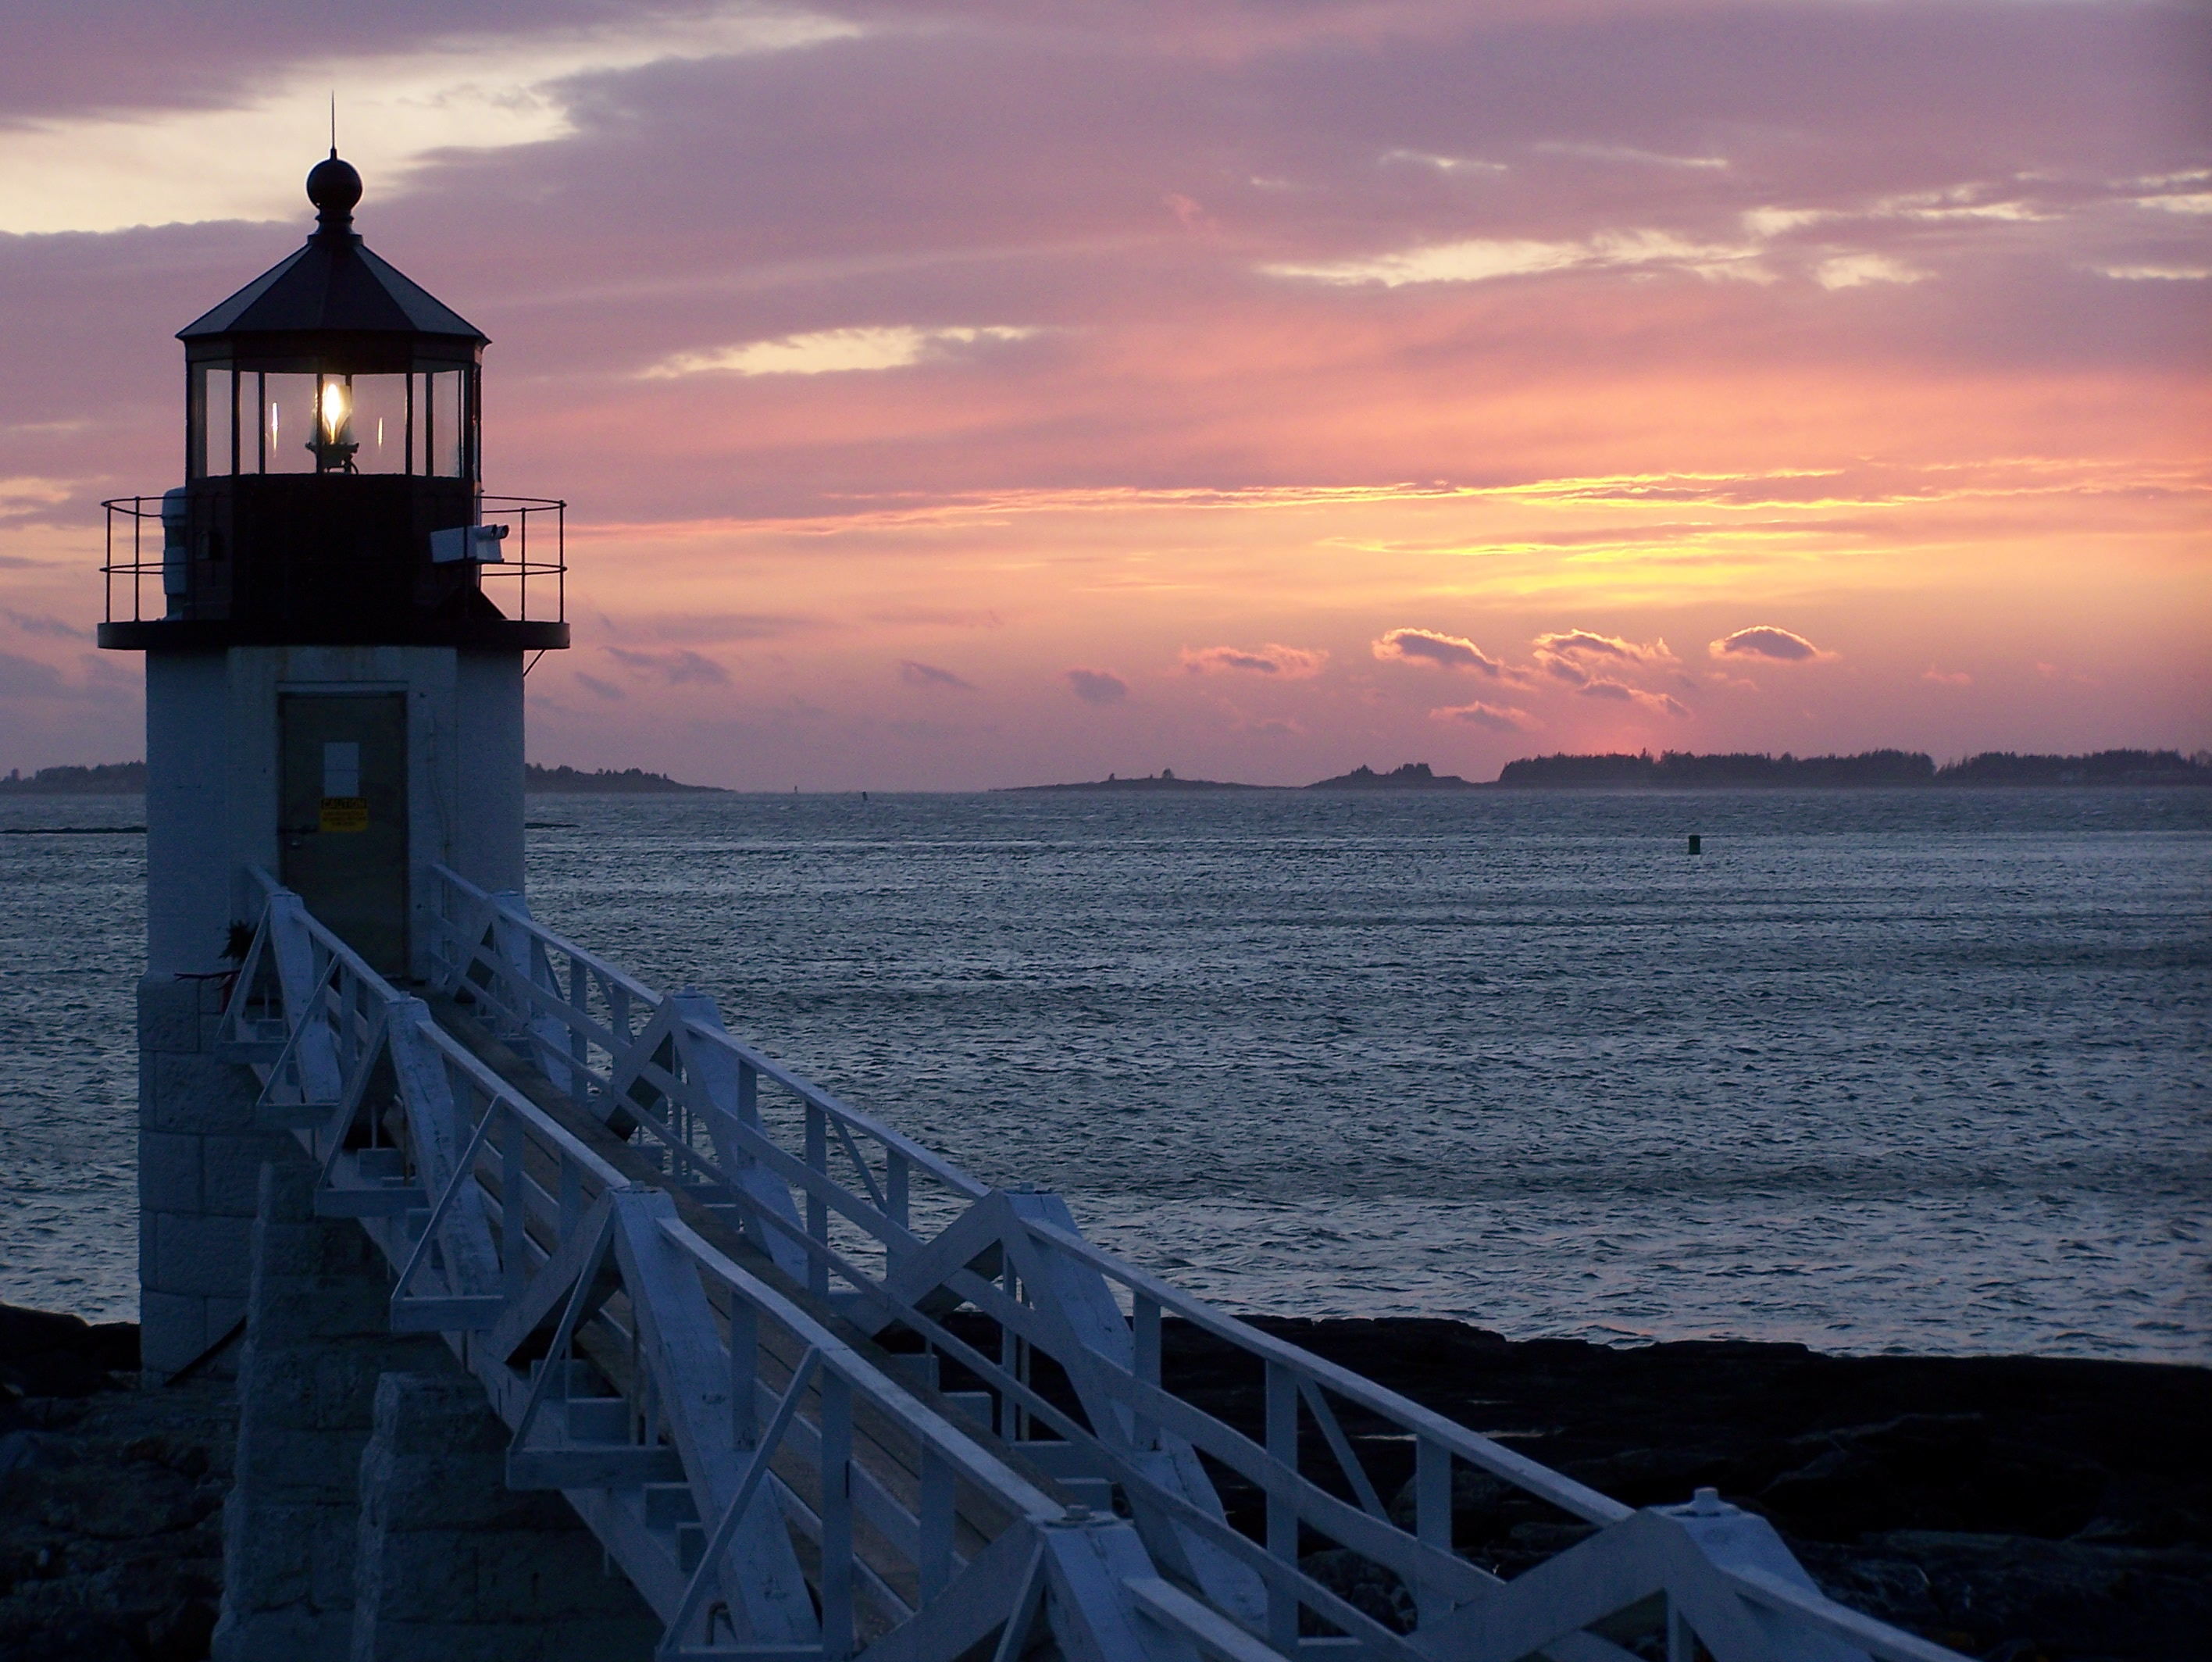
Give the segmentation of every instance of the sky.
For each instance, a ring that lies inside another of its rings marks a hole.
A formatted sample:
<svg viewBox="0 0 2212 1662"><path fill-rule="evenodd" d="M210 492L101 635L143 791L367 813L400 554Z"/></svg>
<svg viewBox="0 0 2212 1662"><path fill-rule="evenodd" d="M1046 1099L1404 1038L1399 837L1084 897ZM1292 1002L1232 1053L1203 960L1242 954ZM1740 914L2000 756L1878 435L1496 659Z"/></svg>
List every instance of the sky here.
<svg viewBox="0 0 2212 1662"><path fill-rule="evenodd" d="M0 771L143 755L143 663L96 649L103 500L180 482L183 377L176 330L298 246L335 93L339 147L366 179L355 223L372 247L485 331L487 489L568 500L571 647L528 676L531 757L753 789L959 789L1156 773L1285 785L1411 761L1484 779L1512 757L1565 750L2061 750L2212 743L2212 9L2156 3L1326 0L717 5L17 0L0 94Z"/></svg>

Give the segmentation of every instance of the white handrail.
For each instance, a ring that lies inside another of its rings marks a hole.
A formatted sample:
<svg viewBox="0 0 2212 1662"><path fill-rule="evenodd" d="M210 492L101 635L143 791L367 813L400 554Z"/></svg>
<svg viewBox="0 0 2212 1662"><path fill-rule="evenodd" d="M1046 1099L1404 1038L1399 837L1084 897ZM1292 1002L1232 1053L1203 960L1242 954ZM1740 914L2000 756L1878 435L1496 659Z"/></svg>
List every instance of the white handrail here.
<svg viewBox="0 0 2212 1662"><path fill-rule="evenodd" d="M820 1108L849 1130L902 1156L913 1167L927 1172L966 1198L975 1199L988 1192L988 1186L892 1126L844 1102L767 1054L726 1033L688 1020L683 1022L686 1039L722 1050L811 1107ZM443 864L433 864L432 872L457 895L492 913L540 944L588 967L605 983L622 986L644 1010L657 1013L666 998L492 893L485 891ZM467 949L471 965L480 965L501 976L513 976L515 967L486 955L480 942L461 942L458 930L441 913L437 920L443 930ZM558 1020L571 1017L575 1008L548 997L542 1001L543 1012ZM457 974L465 972L465 966L453 966Z"/></svg>
<svg viewBox="0 0 2212 1662"><path fill-rule="evenodd" d="M1635 1510L1337 1364L1263 1331L1166 1283L1075 1234L1037 1218L1020 1220L1029 1234L1159 1304L1196 1326L1266 1362L1273 1362L1404 1428L1431 1439L1455 1455L1592 1523L1608 1524L1632 1517Z"/></svg>

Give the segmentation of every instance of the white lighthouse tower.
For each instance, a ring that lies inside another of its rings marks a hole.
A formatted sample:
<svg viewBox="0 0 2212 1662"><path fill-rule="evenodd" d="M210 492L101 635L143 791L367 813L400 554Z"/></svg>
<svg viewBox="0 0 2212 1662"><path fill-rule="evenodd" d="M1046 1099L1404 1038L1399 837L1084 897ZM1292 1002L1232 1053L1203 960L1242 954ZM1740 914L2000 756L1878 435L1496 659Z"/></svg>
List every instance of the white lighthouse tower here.
<svg viewBox="0 0 2212 1662"><path fill-rule="evenodd" d="M427 868L441 863L490 891L523 886L524 676L526 656L569 645L562 609L561 503L483 496L480 435L482 332L368 250L351 226L362 180L333 151L307 179L319 223L303 247L180 331L186 355L185 483L161 497L110 503L109 613L99 645L147 654L148 962L140 992L142 1309L145 1367L167 1375L221 1342L243 1313L259 1163L301 1156L289 1138L254 1119L254 1077L214 1044L228 953L263 904L256 869L272 876L391 980L422 975Z"/></svg>

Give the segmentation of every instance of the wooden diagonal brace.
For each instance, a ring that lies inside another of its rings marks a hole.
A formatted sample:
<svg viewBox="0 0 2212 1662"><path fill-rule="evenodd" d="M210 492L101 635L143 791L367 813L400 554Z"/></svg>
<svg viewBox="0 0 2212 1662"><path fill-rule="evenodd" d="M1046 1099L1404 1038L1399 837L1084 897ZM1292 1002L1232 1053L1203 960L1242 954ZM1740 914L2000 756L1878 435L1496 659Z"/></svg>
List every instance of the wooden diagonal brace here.
<svg viewBox="0 0 2212 1662"><path fill-rule="evenodd" d="M721 1517L737 1494L743 1477L732 1428L730 1368L695 1262L663 1234L660 1225L677 1217L674 1198L660 1191L630 1191L612 1195L616 1254L637 1328L638 1355L654 1380L658 1401L692 1488L700 1517ZM819 1636L813 1606L771 1487L757 1489L734 1527L734 1544L721 1571L726 1595L748 1637L764 1642L807 1642Z"/></svg>

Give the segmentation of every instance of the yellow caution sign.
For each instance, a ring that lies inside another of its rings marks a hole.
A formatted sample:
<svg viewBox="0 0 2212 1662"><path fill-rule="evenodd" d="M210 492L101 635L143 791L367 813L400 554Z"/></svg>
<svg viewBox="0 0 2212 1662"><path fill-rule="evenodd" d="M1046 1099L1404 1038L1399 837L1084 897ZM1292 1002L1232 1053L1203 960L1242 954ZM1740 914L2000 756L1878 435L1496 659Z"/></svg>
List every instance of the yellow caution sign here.
<svg viewBox="0 0 2212 1662"><path fill-rule="evenodd" d="M355 833L365 831L368 826L368 800L362 797L325 797L320 799L319 829L323 832L339 833Z"/></svg>

